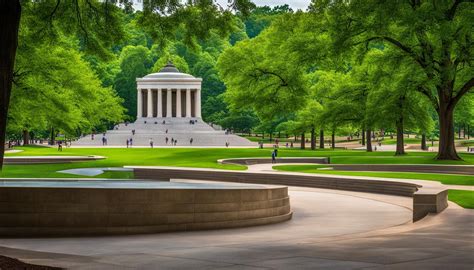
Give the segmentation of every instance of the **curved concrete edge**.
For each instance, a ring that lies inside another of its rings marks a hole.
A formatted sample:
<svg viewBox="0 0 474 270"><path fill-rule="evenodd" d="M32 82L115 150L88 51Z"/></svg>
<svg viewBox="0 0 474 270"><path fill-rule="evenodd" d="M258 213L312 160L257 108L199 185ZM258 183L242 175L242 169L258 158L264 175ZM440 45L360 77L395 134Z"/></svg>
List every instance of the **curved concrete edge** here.
<svg viewBox="0 0 474 270"><path fill-rule="evenodd" d="M7 156L4 160L4 164L12 165L27 164L47 164L66 163L77 162L92 161L105 159L107 157L101 156L90 155L92 156Z"/></svg>
<svg viewBox="0 0 474 270"><path fill-rule="evenodd" d="M440 213L448 206L447 193L447 189L441 188L424 188L420 185L395 179L376 178L368 177L357 177L333 175L316 175L300 173L284 173L237 171L196 168L162 167L144 166L124 166L134 170L134 177L141 179L145 179L165 181L170 181L170 179L181 179L247 183L281 185L322 188L376 193L403 196L408 196L413 198L413 222L417 221L421 219L429 213Z"/></svg>
<svg viewBox="0 0 474 270"><path fill-rule="evenodd" d="M133 187L133 180L132 187L74 186L16 186L0 185L0 235L16 237L33 236L57 236L152 233L179 231L222 229L278 223L291 219L292 215L288 193L288 187L278 186L207 187L166 188L159 185L144 187Z"/></svg>
<svg viewBox="0 0 474 270"><path fill-rule="evenodd" d="M111 227L86 227L88 228L73 227L75 228L65 227L45 228L31 227L16 228L12 230L11 228L0 227L0 234L4 237L12 237L39 236L52 236L56 237L61 236L69 236L73 235L78 236L116 235L147 234L186 231L213 230L239 228L245 227L269 225L284 222L292 219L293 212L291 212L285 214L276 216L252 219L233 221L210 222L174 225L146 226L133 226Z"/></svg>
<svg viewBox="0 0 474 270"><path fill-rule="evenodd" d="M329 166L337 170L356 171L374 171L397 172L403 172L426 173L456 174L469 175L474 175L474 165L460 165L438 164L332 164Z"/></svg>
<svg viewBox="0 0 474 270"><path fill-rule="evenodd" d="M277 158L275 163L279 164L304 163L317 164L328 164L330 160L326 157L283 157L281 158ZM228 164L243 165L266 164L272 163L272 159L264 157L256 157L254 158L242 158L220 159L217 162L220 164Z"/></svg>

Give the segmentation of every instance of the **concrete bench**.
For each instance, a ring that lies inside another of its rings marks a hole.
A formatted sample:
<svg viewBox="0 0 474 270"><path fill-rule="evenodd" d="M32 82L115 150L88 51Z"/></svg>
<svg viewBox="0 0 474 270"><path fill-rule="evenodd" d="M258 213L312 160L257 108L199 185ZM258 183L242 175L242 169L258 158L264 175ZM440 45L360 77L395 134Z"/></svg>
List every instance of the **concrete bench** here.
<svg viewBox="0 0 474 270"><path fill-rule="evenodd" d="M413 200L413 222L417 221L421 219L430 213L439 213L448 207L448 189L434 189L422 188L414 193Z"/></svg>
<svg viewBox="0 0 474 270"><path fill-rule="evenodd" d="M222 170L196 168L129 166L126 168L132 168L136 179L150 179L164 181L170 181L170 179L182 179L246 183L280 185L333 189L394 195L414 197L413 212L413 221L417 221L425 216L429 213L438 213L444 210L447 206L447 190L433 190L423 189L421 185L397 180L360 177L354 177L335 175L317 175L286 173L274 173Z"/></svg>

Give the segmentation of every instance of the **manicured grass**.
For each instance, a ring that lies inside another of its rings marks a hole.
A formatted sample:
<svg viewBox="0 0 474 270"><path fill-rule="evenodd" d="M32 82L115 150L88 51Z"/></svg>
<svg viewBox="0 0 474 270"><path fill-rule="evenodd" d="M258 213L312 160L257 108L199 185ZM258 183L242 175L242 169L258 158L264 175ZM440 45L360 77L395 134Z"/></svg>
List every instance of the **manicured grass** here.
<svg viewBox="0 0 474 270"><path fill-rule="evenodd" d="M404 143L407 144L421 144L421 138L406 138L405 136L404 141ZM395 145L396 143L396 138L392 139L388 138L388 139L386 138L380 142L382 142L382 145ZM428 141L427 139L427 143L431 145L431 141Z"/></svg>
<svg viewBox="0 0 474 270"><path fill-rule="evenodd" d="M7 156L68 155L95 155L106 156L106 160L73 163L38 165L5 165L3 170L0 174L1 177L75 177L71 175L58 173L55 171L76 168L99 167L121 167L125 165L145 165L193 167L199 167L223 169L244 170L245 166L231 165L222 165L217 163L217 159L228 158L257 157L266 157L270 158L272 150L268 148L264 149L250 148L130 148L64 148L64 152L58 152L56 148L42 147L17 147L25 151L19 153L7 154ZM280 148L278 157L331 157L331 163L340 164L458 164L474 164L474 155L463 155L464 161L438 161L434 159L435 153L419 152L413 153L400 157L395 157L392 152L374 152L370 153L356 150L320 150L316 151ZM124 173L116 173L120 178L127 177ZM104 177L102 174L96 177Z"/></svg>
<svg viewBox="0 0 474 270"><path fill-rule="evenodd" d="M458 190L450 189L448 192L448 199L465 208L472 209L474 209L474 191Z"/></svg>
<svg viewBox="0 0 474 270"><path fill-rule="evenodd" d="M421 173L397 172L373 172L351 171L329 170L325 170L320 168L331 167L324 165L282 165L278 166L273 166L274 169L283 171L302 172L307 173L330 174L336 175L359 176L382 177L387 178L391 178L414 179L425 180L438 181L444 184L451 185L474 185L474 176L468 175L441 174Z"/></svg>

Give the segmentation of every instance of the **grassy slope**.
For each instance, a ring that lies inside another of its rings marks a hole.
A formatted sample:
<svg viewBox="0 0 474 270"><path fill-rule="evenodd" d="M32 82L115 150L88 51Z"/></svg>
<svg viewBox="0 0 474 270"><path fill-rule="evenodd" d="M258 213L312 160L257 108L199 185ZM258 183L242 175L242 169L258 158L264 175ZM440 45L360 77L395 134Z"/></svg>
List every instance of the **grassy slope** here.
<svg viewBox="0 0 474 270"><path fill-rule="evenodd" d="M7 154L7 156L52 155L96 155L107 156L105 160L75 163L38 165L6 165L0 175L2 177L75 177L55 172L55 171L76 168L99 167L120 167L126 165L151 165L197 167L243 170L244 166L217 164L217 160L223 158L256 157L270 157L272 149L238 148L156 148L152 149L146 148L65 148L63 152L58 152L55 148L43 147L20 147L25 151L13 154ZM362 164L366 163L373 164L405 164L409 163L426 164L439 164L443 163L454 164L474 164L474 155L463 155L465 160L461 162L451 161L434 161L434 153L414 153L401 157L394 157L392 152L376 152L368 153L363 151L345 150L319 150L315 151L294 149L279 149L279 157L327 156L331 157L331 163Z"/></svg>
<svg viewBox="0 0 474 270"><path fill-rule="evenodd" d="M308 165L282 165L272 167L277 170L297 172L340 175L357 176L386 177L384 178L397 178L414 179L427 180L438 181L444 184L450 185L474 185L474 176L468 175L441 174L421 173L397 172L375 172L353 171L327 170L317 170L322 166Z"/></svg>
<svg viewBox="0 0 474 270"><path fill-rule="evenodd" d="M474 191L456 190L451 190L450 188L448 195L449 200L452 201L465 208L474 209Z"/></svg>

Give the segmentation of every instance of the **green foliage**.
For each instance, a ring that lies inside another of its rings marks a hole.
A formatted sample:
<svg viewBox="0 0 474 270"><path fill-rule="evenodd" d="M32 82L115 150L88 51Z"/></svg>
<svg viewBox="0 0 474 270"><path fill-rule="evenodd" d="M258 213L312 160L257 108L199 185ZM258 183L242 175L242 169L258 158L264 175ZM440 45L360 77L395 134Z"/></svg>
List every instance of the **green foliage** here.
<svg viewBox="0 0 474 270"><path fill-rule="evenodd" d="M10 133L18 133L24 130L38 132L55 128L76 137L81 132L89 132L97 127L102 127L107 124L122 121L124 110L120 105L121 100L110 87L104 87L91 68L74 45L74 40L63 39L54 46L39 44L39 46L33 43L24 44L19 50L16 64L19 70L23 71L22 75L18 78L17 83L12 92L8 129ZM24 36L26 40L29 36Z"/></svg>

